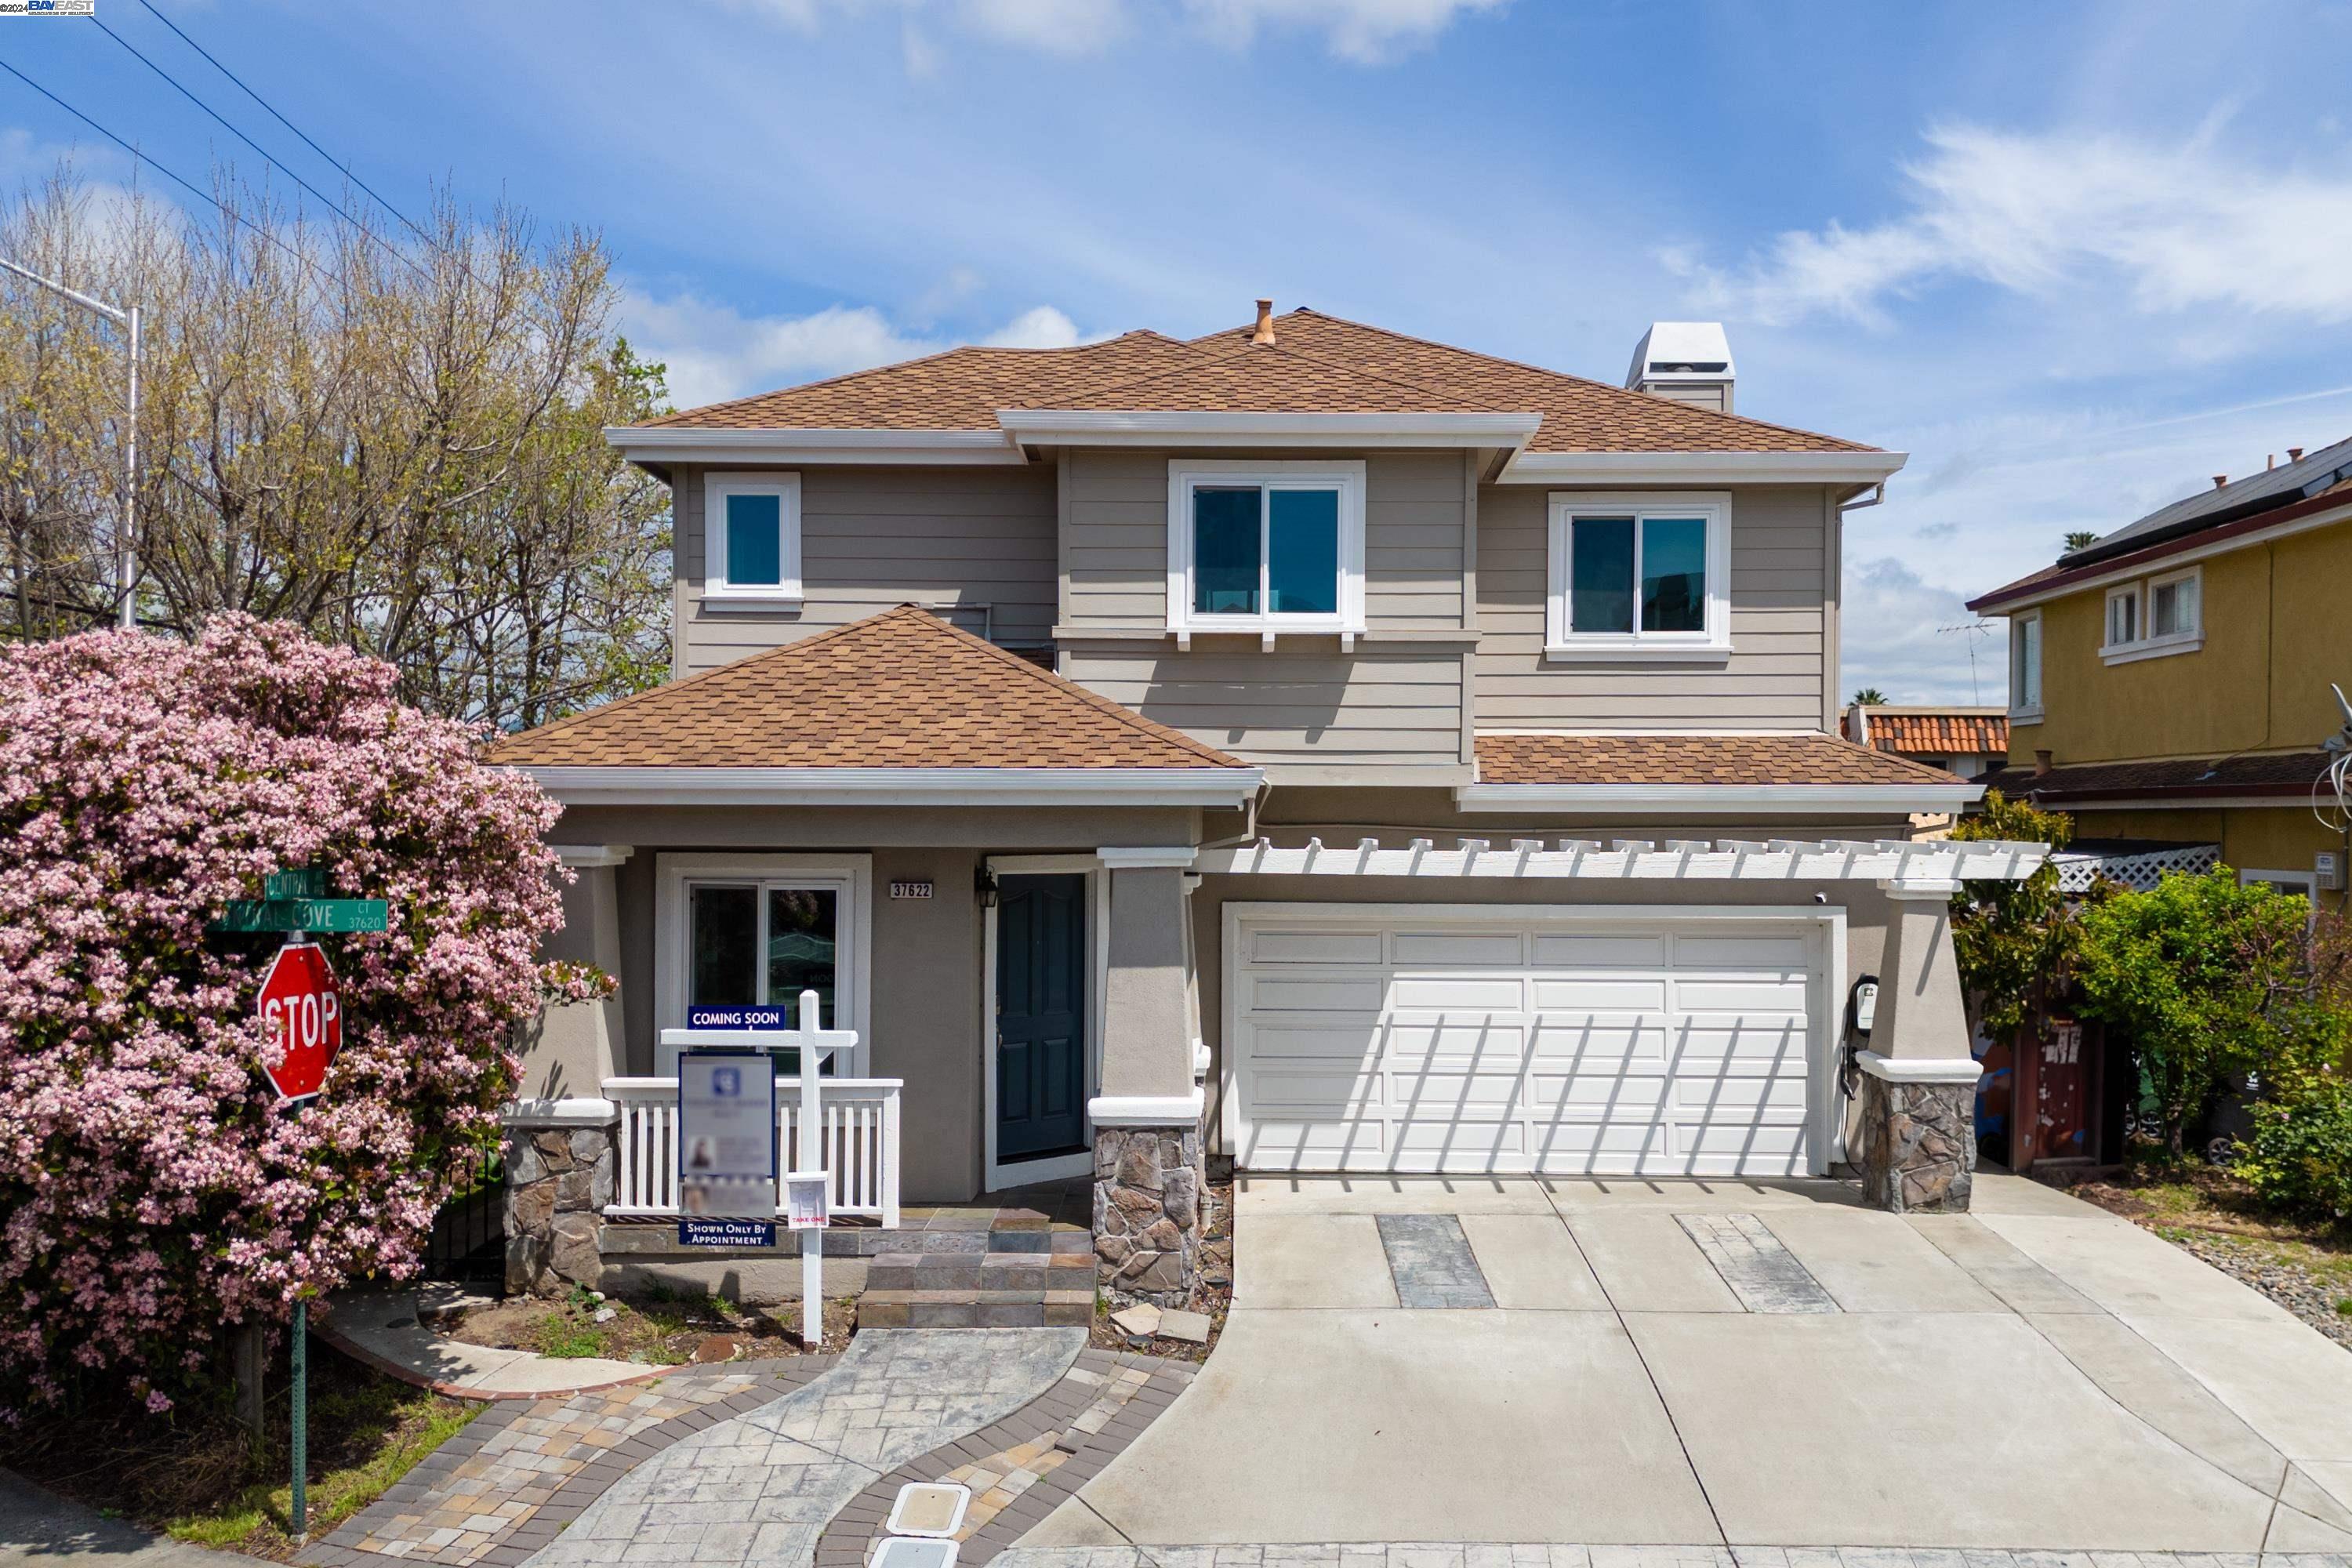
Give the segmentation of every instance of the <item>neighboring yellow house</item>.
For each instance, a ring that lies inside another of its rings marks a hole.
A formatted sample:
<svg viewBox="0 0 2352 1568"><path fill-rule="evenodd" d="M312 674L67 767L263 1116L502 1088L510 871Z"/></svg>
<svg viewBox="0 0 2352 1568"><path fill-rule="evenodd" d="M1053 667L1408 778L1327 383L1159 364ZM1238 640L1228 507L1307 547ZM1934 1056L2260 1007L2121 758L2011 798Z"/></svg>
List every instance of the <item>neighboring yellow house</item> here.
<svg viewBox="0 0 2352 1568"><path fill-rule="evenodd" d="M2288 461L2175 502L1970 604L1972 610L2011 621L2009 763L1979 782L2074 816L2078 837L2119 854L2165 845L2214 845L2244 879L2270 881L2342 909L2348 845L2339 805L2323 781L2347 724L2331 684L2352 692L2352 439Z"/></svg>

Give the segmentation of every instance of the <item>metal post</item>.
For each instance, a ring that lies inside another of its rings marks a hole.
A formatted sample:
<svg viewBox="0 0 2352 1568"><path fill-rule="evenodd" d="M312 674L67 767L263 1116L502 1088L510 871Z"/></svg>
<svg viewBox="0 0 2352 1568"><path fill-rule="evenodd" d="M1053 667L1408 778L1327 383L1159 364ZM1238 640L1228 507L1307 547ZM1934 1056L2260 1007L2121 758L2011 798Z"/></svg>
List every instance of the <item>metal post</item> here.
<svg viewBox="0 0 2352 1568"><path fill-rule="evenodd" d="M294 1308L290 1357L291 1385L290 1403L291 1498L290 1510L292 1534L297 1544L303 1542L307 1527L306 1486L307 1455L307 1300L298 1300Z"/></svg>
<svg viewBox="0 0 2352 1568"><path fill-rule="evenodd" d="M137 475L137 422L140 387L141 309L135 306L121 310L0 256L0 268L95 312L127 330L130 364L127 415L124 430L126 479L121 531L116 542L117 625L124 629L135 628L136 552L135 546L135 493Z"/></svg>
<svg viewBox="0 0 2352 1568"><path fill-rule="evenodd" d="M125 448L125 475L121 532L117 543L118 626L125 631L137 627L135 603L137 582L136 489L138 481L138 423L139 417L142 318L141 308L134 304L128 310L129 370Z"/></svg>

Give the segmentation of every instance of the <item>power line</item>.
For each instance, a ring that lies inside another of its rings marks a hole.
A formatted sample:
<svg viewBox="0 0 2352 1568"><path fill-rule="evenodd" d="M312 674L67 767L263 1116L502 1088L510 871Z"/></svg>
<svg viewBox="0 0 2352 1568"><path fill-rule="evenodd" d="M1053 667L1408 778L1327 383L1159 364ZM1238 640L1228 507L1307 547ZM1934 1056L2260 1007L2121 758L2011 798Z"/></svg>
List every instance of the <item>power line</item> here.
<svg viewBox="0 0 2352 1568"><path fill-rule="evenodd" d="M355 231L429 282L431 275L408 255L362 223L201 100L197 95L110 27L95 15L90 18L107 36L182 94L204 112L339 216L351 224Z"/></svg>
<svg viewBox="0 0 2352 1568"><path fill-rule="evenodd" d="M432 235L353 174L347 162L340 162L179 26L149 0L141 0L142 5L171 31L299 139L425 241L437 249L446 249Z"/></svg>
<svg viewBox="0 0 2352 1568"><path fill-rule="evenodd" d="M315 261L278 237L269 229L221 205L216 195L208 194L192 182L147 155L135 146L37 82L5 59L0 58L0 68L128 153L135 162L151 167L193 195L201 203L211 205L230 222L242 223L247 229L282 250L302 266L323 289L334 281L320 271Z"/></svg>

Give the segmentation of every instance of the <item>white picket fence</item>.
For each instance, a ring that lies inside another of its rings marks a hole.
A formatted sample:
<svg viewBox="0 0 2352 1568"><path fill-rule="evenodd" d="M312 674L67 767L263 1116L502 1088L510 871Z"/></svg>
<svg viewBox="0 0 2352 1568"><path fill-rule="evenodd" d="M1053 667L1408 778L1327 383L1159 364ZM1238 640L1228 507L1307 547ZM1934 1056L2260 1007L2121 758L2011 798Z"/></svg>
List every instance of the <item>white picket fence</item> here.
<svg viewBox="0 0 2352 1568"><path fill-rule="evenodd" d="M829 1205L833 1215L876 1217L885 1228L898 1227L900 1208L900 1109L902 1079L823 1079L816 1141L809 1144L796 1092L789 1084L780 1083L777 1102L782 1170L824 1170L833 1176ZM661 1217L677 1214L677 1079L648 1077L605 1079L603 1091L621 1112L615 1197L604 1212L614 1217Z"/></svg>

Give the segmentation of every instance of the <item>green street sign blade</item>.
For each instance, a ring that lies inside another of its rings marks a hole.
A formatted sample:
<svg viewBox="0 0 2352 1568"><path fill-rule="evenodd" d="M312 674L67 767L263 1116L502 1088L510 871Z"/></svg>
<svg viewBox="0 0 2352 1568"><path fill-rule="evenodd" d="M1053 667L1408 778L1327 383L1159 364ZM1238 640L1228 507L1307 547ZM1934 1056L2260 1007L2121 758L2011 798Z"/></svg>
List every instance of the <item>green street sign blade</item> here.
<svg viewBox="0 0 2352 1568"><path fill-rule="evenodd" d="M382 900L298 899L233 900L213 929L231 932L251 932L299 931L333 933L374 932L387 930L387 904Z"/></svg>
<svg viewBox="0 0 2352 1568"><path fill-rule="evenodd" d="M311 868L271 872L264 876L264 900L274 900L322 899L328 896L327 878L323 868Z"/></svg>

